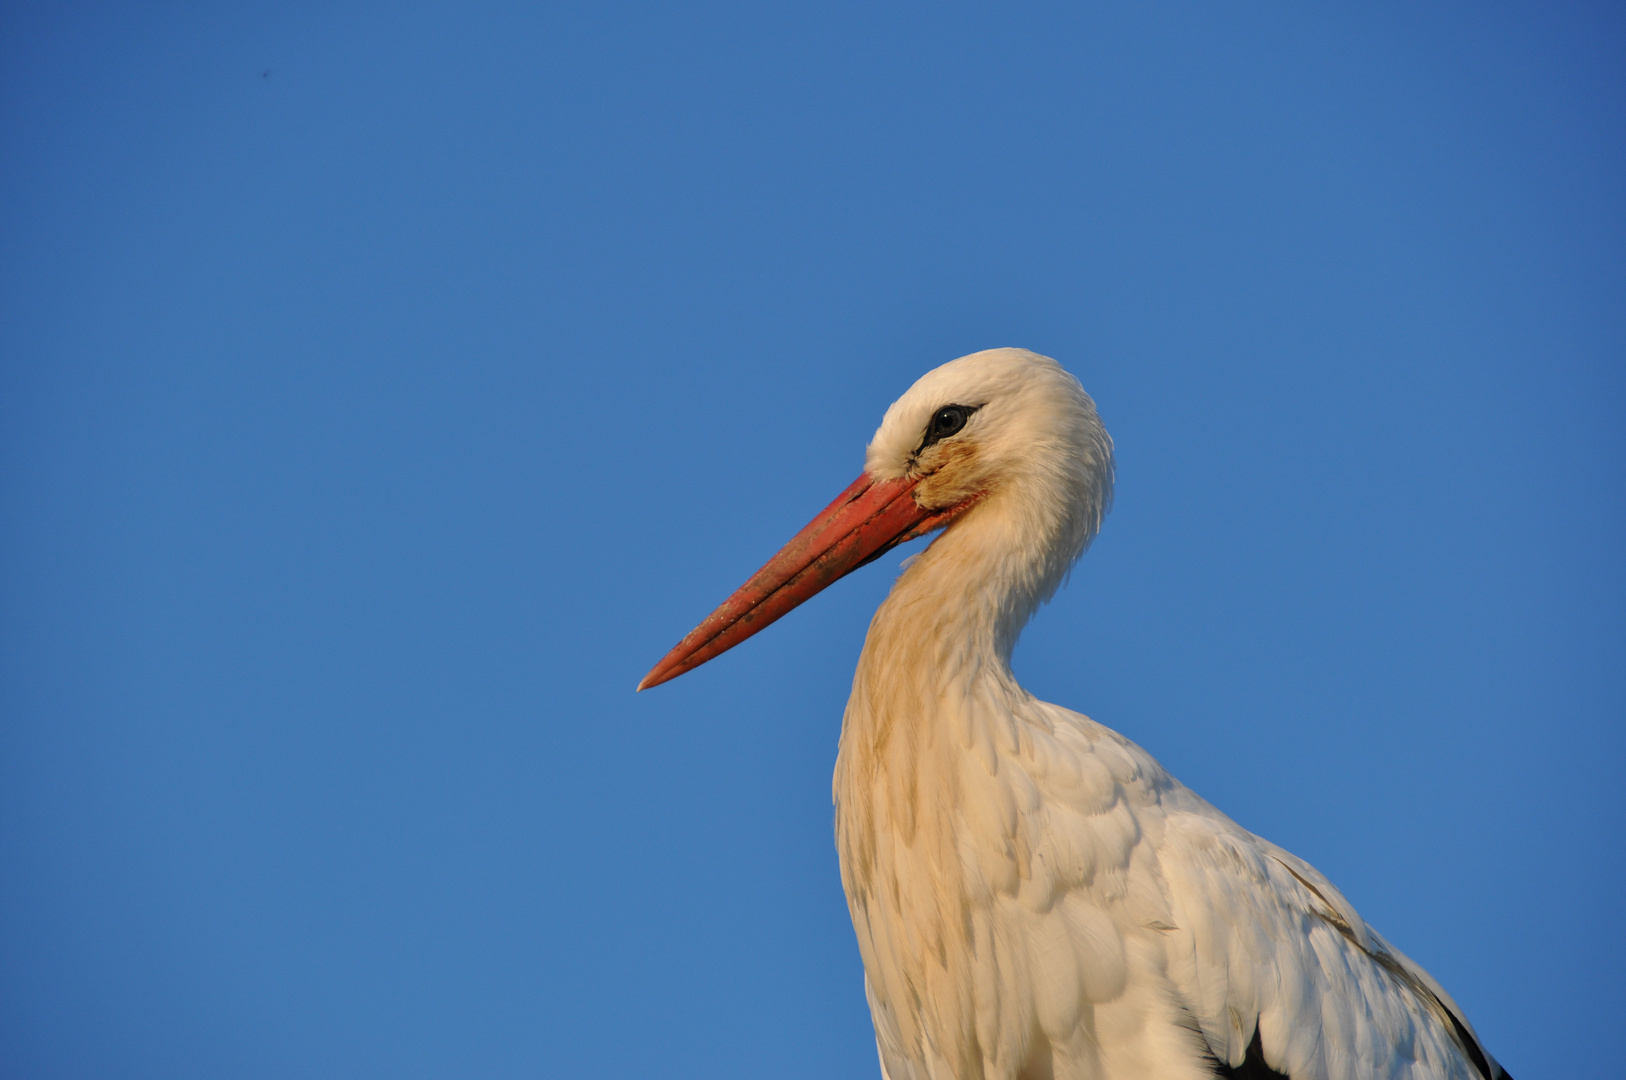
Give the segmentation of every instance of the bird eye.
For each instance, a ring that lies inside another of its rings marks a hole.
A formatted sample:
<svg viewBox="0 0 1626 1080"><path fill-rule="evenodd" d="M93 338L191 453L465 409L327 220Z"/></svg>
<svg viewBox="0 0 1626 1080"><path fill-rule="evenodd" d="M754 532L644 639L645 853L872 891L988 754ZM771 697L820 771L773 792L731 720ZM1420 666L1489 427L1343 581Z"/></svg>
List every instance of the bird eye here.
<svg viewBox="0 0 1626 1080"><path fill-rule="evenodd" d="M950 405L942 408L933 414L920 450L942 439L950 437L960 432L964 427L971 414L976 411L976 406Z"/></svg>
<svg viewBox="0 0 1626 1080"><path fill-rule="evenodd" d="M933 417L931 427L931 434L939 439L953 435L963 428L967 418L965 410L957 406L948 406L938 411Z"/></svg>

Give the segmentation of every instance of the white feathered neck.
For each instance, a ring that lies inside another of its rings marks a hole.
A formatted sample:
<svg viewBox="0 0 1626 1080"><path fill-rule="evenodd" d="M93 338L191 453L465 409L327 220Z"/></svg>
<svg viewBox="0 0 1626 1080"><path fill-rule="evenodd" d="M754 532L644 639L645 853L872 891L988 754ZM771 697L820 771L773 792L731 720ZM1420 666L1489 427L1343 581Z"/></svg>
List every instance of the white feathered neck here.
<svg viewBox="0 0 1626 1080"><path fill-rule="evenodd" d="M907 566L871 623L845 715L834 785L843 880L857 926L909 934L911 941L859 941L869 971L884 970L935 1018L938 1031L963 1027L974 1011L964 997L967 971L962 860L952 812L979 801L963 771L969 763L993 773L1001 749L1016 752L1025 707L1032 701L1010 673L1010 656L1020 632L1037 607L1054 593L1098 529L1110 503L1113 475L1112 445L1090 399L1075 379L1052 360L1024 350L1004 349L970 355L927 374L889 410L868 451L866 470L879 479L916 476L921 504L948 506L974 494L979 500ZM976 408L961 437L920 453L921 434L934 410L957 404ZM1010 845L1019 831L1013 817L981 831L978 841ZM918 1039L916 1009L896 1019L905 1038ZM1012 849L1011 870L1026 877L1028 852ZM869 919L863 908L882 904L897 917ZM959 1039L966 1052L977 1040Z"/></svg>

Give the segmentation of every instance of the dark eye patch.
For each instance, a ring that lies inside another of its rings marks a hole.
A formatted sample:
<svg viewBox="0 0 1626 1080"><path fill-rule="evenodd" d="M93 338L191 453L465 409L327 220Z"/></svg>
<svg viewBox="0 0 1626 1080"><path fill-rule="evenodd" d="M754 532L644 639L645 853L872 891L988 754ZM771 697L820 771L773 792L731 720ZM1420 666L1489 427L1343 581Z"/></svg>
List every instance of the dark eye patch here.
<svg viewBox="0 0 1626 1080"><path fill-rule="evenodd" d="M917 453L936 442L956 435L963 429L969 418L980 406L952 404L938 409L928 423L926 433Z"/></svg>

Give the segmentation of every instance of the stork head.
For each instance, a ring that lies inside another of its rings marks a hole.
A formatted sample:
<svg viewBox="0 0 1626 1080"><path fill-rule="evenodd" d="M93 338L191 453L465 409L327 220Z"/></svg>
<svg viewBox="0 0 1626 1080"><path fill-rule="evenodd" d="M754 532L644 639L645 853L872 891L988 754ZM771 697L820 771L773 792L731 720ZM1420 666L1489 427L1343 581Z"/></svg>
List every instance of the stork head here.
<svg viewBox="0 0 1626 1080"><path fill-rule="evenodd" d="M963 507L997 494L1014 511L1077 518L1085 533L1071 553L1074 557L1098 527L1110 501L1112 480L1112 446L1090 399L1076 379L1052 359L1026 350L1006 348L973 353L929 371L889 408L867 449L865 473L877 481L915 480L912 496L919 505L941 509Z"/></svg>
<svg viewBox="0 0 1626 1080"><path fill-rule="evenodd" d="M1053 360L1025 350L1006 348L973 353L928 372L889 408L867 450L865 472L742 587L686 637L645 677L639 689L665 682L738 644L839 578L906 541L947 526L979 533L986 562L998 558L1024 596L1028 609L1051 593L1099 527L1111 499L1112 445L1080 383Z"/></svg>

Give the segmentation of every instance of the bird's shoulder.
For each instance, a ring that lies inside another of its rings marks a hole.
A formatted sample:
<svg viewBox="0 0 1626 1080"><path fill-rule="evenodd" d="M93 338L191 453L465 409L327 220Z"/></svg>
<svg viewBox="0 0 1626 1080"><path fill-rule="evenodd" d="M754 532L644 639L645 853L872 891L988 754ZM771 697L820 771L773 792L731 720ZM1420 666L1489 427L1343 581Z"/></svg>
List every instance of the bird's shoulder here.
<svg viewBox="0 0 1626 1080"><path fill-rule="evenodd" d="M1081 907L1106 917L1128 957L1139 957L1146 974L1166 982L1221 1069L1244 1067L1251 1052L1294 1079L1362 1077L1388 1056L1385 1076L1496 1080L1505 1075L1482 1048L1459 1008L1433 978L1369 927L1343 893L1308 862L1245 829L1171 776L1152 756L1131 740L1081 714L1034 701L1023 755L1037 797L1028 840L1044 900L1058 910Z"/></svg>

